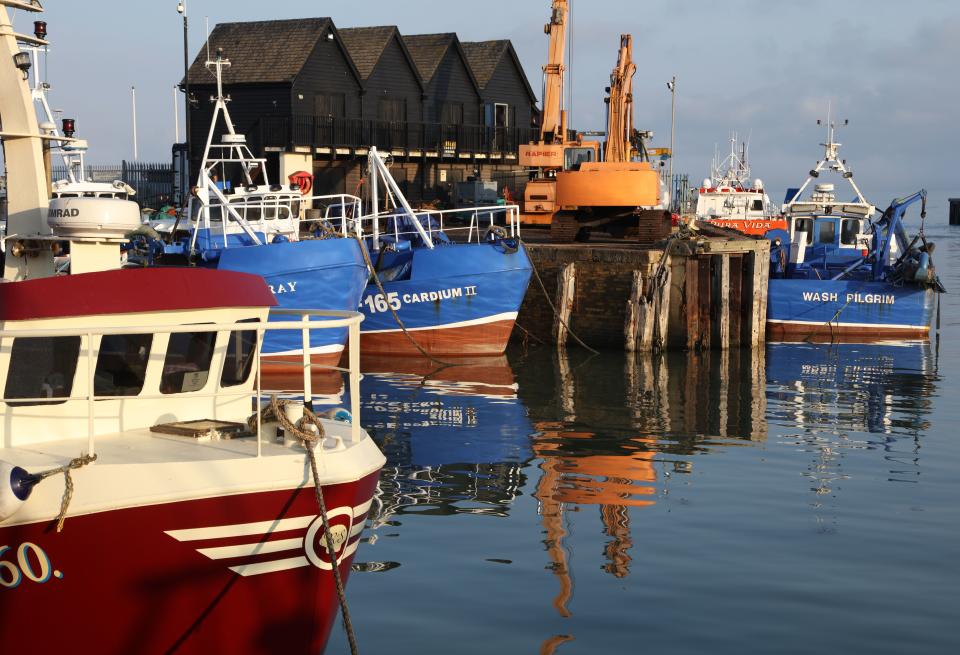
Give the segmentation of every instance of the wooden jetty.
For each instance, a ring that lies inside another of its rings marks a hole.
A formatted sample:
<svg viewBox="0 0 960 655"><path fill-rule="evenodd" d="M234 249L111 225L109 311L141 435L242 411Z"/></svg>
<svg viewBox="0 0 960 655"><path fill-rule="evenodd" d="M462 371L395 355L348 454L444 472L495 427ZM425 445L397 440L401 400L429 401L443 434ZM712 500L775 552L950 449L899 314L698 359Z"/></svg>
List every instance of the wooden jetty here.
<svg viewBox="0 0 960 655"><path fill-rule="evenodd" d="M626 243L547 244L527 243L527 250L544 286L532 280L518 316L514 339L532 338L563 346L572 340L571 333L593 348L618 349L643 352L661 350L703 350L758 346L764 343L770 246L768 240L692 232L675 235L655 249Z"/></svg>

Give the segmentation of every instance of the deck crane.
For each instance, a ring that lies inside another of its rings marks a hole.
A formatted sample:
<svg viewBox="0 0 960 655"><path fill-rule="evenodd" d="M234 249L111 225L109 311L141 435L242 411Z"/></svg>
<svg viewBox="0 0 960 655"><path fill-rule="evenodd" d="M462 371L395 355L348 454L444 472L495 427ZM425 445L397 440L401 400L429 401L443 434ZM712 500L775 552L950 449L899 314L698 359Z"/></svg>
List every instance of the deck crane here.
<svg viewBox="0 0 960 655"><path fill-rule="evenodd" d="M521 221L528 225L550 226L551 240L564 242L588 236L590 229L600 227L614 236L631 236L642 239L663 236L669 231L669 215L662 210L665 196L659 174L647 161L634 161L636 153L643 154L642 142L632 124L632 78L636 68L632 60L632 38L622 34L617 66L614 70L609 88L608 137L606 149L598 141L586 141L578 134L571 136L563 103L566 72L564 64L569 16L569 0L552 0L550 21L543 29L549 38L548 60L544 68L544 99L538 142L519 146L519 163L533 172L525 190Z"/></svg>

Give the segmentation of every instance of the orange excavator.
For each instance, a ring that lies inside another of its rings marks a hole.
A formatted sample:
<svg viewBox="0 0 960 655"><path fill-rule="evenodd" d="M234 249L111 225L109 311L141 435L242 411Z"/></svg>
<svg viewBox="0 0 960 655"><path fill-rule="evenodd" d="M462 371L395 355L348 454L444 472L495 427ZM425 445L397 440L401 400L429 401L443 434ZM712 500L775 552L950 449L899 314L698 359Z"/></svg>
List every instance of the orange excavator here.
<svg viewBox="0 0 960 655"><path fill-rule="evenodd" d="M670 229L670 216L663 208L667 200L659 174L646 159L642 136L633 126L632 80L636 67L632 60L632 38L622 34L617 66L612 72L608 99L607 138L605 147L598 141L585 141L580 134L570 135L567 123L567 111L563 108L564 86L566 78L564 62L569 16L569 0L553 0L551 18L544 31L549 37L548 63L544 66L545 89L539 141L519 147L519 164L534 172L525 189L521 221L526 225L549 226L551 241L566 242L589 239L590 230L600 228L613 236L652 242L668 236Z"/></svg>

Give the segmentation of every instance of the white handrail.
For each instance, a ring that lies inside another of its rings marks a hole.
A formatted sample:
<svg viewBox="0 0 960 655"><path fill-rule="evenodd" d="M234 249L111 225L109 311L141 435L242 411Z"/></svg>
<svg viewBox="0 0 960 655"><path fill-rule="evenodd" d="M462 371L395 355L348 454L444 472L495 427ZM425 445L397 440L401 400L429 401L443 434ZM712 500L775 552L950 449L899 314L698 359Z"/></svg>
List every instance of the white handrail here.
<svg viewBox="0 0 960 655"><path fill-rule="evenodd" d="M0 398L3 403L55 404L85 400L87 404L88 454L95 454L95 413L97 400L171 399L173 394L153 393L140 393L134 396L99 395L95 393L95 359L93 346L93 336L143 334L168 334L234 331L256 331L257 339L253 373L256 377L257 457L262 456L261 436L261 348L265 332L272 330L299 330L302 335L304 378L304 403L312 402L311 374L314 368L325 368L310 361L310 330L348 327L348 346L350 351L348 369L351 398L351 443L358 443L361 437L359 394L360 373L359 368L359 327L364 318L361 313L350 311L276 308L271 310L272 315L301 317L299 321L269 321L257 323L232 322L228 323L176 324L157 324L132 327L104 327L16 330L0 330L0 339L77 336L86 338L86 361L87 393L79 396L48 398ZM191 398L251 396L251 391L222 391L213 392L190 392Z"/></svg>

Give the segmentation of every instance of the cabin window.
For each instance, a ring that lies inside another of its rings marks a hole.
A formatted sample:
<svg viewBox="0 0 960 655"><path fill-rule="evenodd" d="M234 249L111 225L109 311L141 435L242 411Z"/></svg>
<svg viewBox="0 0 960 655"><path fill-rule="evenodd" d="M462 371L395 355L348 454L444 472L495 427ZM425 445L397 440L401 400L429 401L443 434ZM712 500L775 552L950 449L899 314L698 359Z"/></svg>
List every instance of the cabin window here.
<svg viewBox="0 0 960 655"><path fill-rule="evenodd" d="M804 245L810 243L813 233L813 218L797 218L793 232L794 238L799 244Z"/></svg>
<svg viewBox="0 0 960 655"><path fill-rule="evenodd" d="M589 148L568 148L564 150L565 164L565 170L577 170L582 163L593 161L593 149Z"/></svg>
<svg viewBox="0 0 960 655"><path fill-rule="evenodd" d="M96 396L136 396L142 391L153 338L153 334L137 334L135 335L104 335L101 340L94 377L94 388Z"/></svg>
<svg viewBox="0 0 960 655"><path fill-rule="evenodd" d="M861 221L857 219L846 219L842 221L841 234L841 245L856 245L858 236L860 233L861 225Z"/></svg>
<svg viewBox="0 0 960 655"><path fill-rule="evenodd" d="M231 331L228 337L227 350L221 380L221 387L228 387L235 386L245 383L249 378L256 350L257 338L256 330ZM256 318L240 322L243 323L259 322Z"/></svg>
<svg viewBox="0 0 960 655"><path fill-rule="evenodd" d="M171 333L162 373L160 385L161 393L166 394L200 391L205 386L208 378L216 336L216 332Z"/></svg>
<svg viewBox="0 0 960 655"><path fill-rule="evenodd" d="M754 211L763 211L764 207L762 199L753 199L751 209Z"/></svg>
<svg viewBox="0 0 960 655"><path fill-rule="evenodd" d="M836 232L836 225L834 221L819 221L818 228L818 243L823 244L832 244L835 242Z"/></svg>
<svg viewBox="0 0 960 655"><path fill-rule="evenodd" d="M277 218L277 214L278 200L277 196L267 196L264 201L264 218L267 220L273 220Z"/></svg>
<svg viewBox="0 0 960 655"><path fill-rule="evenodd" d="M11 399L26 398L66 398L70 396L75 375L81 340L79 336L68 337L30 337L14 339L11 348L10 360L4 396L10 406L46 405L60 403L20 402L10 402Z"/></svg>

